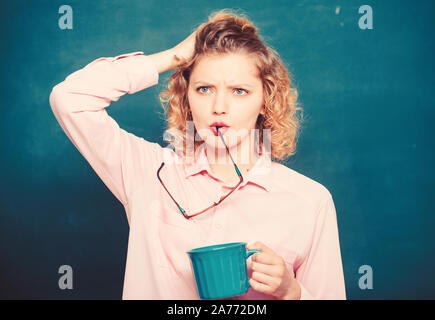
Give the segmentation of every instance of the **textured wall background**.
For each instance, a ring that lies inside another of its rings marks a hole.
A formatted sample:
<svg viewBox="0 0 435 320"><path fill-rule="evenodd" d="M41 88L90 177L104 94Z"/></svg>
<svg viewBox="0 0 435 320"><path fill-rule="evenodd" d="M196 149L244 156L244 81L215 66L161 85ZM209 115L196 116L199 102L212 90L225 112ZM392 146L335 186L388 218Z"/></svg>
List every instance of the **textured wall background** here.
<svg viewBox="0 0 435 320"><path fill-rule="evenodd" d="M266 42L279 52L293 74L306 117L296 156L287 160L286 165L326 186L333 196L337 212L348 299L374 299L435 298L435 278L431 275L435 268L434 197L434 126L430 121L434 119L434 1L330 1L329 0L291 1L135 1L28 1L0 1L1 66L0 149L0 299L121 299L128 235L128 226L123 207L109 191L62 131L50 109L48 98L52 87L68 75L95 59L136 51L151 54L172 47L182 40L214 10L225 8L239 8L253 20ZM123 129L165 146L162 139L164 125L157 97L171 71L161 74L158 85L136 94L124 96L107 110ZM74 269L74 290L59 290L58 267L67 264ZM373 30L360 30L358 8L366 3L373 8ZM361 290L358 285L360 265L370 265L373 269L373 290ZM59 6L69 4L73 10L73 30L59 29Z"/></svg>

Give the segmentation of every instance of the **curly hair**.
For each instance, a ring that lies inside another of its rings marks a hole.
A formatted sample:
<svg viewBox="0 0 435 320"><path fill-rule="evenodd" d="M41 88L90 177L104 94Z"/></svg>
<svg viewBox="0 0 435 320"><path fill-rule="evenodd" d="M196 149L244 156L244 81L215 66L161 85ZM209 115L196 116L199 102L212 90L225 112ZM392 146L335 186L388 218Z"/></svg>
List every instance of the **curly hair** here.
<svg viewBox="0 0 435 320"><path fill-rule="evenodd" d="M260 147L262 143L264 129L270 129L270 150L272 159L280 161L296 153L296 144L303 115L303 111L298 102L298 94L297 89L291 87L291 76L277 52L273 49L265 45L257 33L258 29L254 26L244 14L236 14L232 9L223 9L211 14L208 22L200 24L196 31L195 47L193 57L188 61L182 62L168 79L168 88L159 94L159 99L164 111L167 124L167 132L173 135L174 132L182 133L182 137L174 137L169 143L177 150L186 155L186 139L194 139L194 151L202 141L195 141L196 134L196 127L193 131L193 136L188 134L187 123L192 121L187 94L190 76L197 62L201 56L218 54L235 53L244 53L254 57L263 84L264 100L264 116L259 114L256 125L258 130Z"/></svg>

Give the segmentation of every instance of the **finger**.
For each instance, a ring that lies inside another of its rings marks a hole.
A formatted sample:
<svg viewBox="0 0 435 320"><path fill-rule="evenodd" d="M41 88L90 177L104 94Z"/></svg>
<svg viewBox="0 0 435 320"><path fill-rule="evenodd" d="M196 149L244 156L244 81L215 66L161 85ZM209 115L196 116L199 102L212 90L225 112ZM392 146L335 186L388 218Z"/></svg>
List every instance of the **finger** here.
<svg viewBox="0 0 435 320"><path fill-rule="evenodd" d="M273 254L260 252L254 254L252 259L254 263L255 262L272 265L277 265L282 263L282 258L275 254Z"/></svg>
<svg viewBox="0 0 435 320"><path fill-rule="evenodd" d="M270 276L276 277L280 277L282 274L282 267L281 267L277 265L263 264L264 263L253 262L251 266L252 271L259 272L266 274Z"/></svg>
<svg viewBox="0 0 435 320"><path fill-rule="evenodd" d="M248 250L255 249L261 250L261 252L268 253L275 253L272 249L268 247L263 243L259 241L257 241L253 243L248 245L247 248Z"/></svg>
<svg viewBox="0 0 435 320"><path fill-rule="evenodd" d="M268 294L272 292L272 288L271 288L267 285L257 281L251 278L249 281L250 286L256 291Z"/></svg>
<svg viewBox="0 0 435 320"><path fill-rule="evenodd" d="M275 278L269 275L262 273L263 272L254 271L252 274L251 278L258 282L266 285L270 287L272 287L272 286L276 280Z"/></svg>

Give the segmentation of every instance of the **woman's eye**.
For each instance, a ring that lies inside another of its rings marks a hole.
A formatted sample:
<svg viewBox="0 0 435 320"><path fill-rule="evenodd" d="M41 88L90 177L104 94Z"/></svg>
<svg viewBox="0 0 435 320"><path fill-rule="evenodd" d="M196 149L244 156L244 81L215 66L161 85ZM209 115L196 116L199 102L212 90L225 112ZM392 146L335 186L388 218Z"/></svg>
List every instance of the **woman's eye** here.
<svg viewBox="0 0 435 320"><path fill-rule="evenodd" d="M197 87L197 91L201 92L202 93L206 93L203 91L200 90L204 88L207 89L209 88L204 86L203 86L198 88Z"/></svg>
<svg viewBox="0 0 435 320"><path fill-rule="evenodd" d="M244 91L247 95L248 92L244 89L240 88L236 88L235 91L239 91L240 92L239 90ZM237 94L240 95L244 95L242 94Z"/></svg>

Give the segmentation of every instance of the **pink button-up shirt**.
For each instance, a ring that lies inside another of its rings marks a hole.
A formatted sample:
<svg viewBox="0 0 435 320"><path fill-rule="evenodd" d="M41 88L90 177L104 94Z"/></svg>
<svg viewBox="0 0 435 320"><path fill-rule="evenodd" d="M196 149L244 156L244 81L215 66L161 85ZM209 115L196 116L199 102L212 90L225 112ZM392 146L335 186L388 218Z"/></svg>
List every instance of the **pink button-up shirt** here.
<svg viewBox="0 0 435 320"><path fill-rule="evenodd" d="M65 80L54 87L49 99L54 115L67 136L86 159L107 187L124 206L130 229L124 282L123 299L199 299L187 251L193 248L215 244L234 242L262 242L283 258L301 286L301 299L346 299L345 288L335 208L331 194L323 185L281 164L271 161L269 157L261 156L236 190L218 206L197 217L187 220L183 217L158 180L156 173L163 160L165 164L160 174L166 186L178 203L190 214L198 212L209 206L227 192L236 183L228 184L222 181L211 172L203 145L198 149L199 160L192 163L184 163L179 155L169 148L165 148L123 130L104 109L127 93L132 94L158 83L159 74L152 60L140 51L114 57L104 57L94 60L83 68L69 75ZM247 292L236 299L275 299L271 296L257 292L252 287ZM247 262L249 278L251 276L251 258Z"/></svg>

